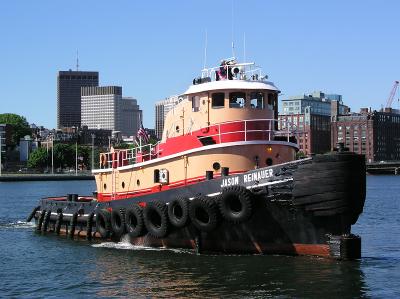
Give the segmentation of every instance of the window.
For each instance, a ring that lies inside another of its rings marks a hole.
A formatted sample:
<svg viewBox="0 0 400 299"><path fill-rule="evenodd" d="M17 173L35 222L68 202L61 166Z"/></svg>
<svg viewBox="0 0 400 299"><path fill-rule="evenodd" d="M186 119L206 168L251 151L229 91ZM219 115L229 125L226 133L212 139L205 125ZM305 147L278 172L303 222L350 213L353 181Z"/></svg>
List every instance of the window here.
<svg viewBox="0 0 400 299"><path fill-rule="evenodd" d="M229 102L229 108L243 108L245 105L245 93L241 92L232 92L234 93L230 93Z"/></svg>
<svg viewBox="0 0 400 299"><path fill-rule="evenodd" d="M259 92L252 92L250 95L250 100L251 108L256 109L264 109L264 97L263 93Z"/></svg>
<svg viewBox="0 0 400 299"><path fill-rule="evenodd" d="M200 103L200 98L199 96L196 96L192 97L192 111L195 112L199 111Z"/></svg>
<svg viewBox="0 0 400 299"><path fill-rule="evenodd" d="M216 93L212 94L212 108L220 108L224 107L224 103L225 97L224 93Z"/></svg>
<svg viewBox="0 0 400 299"><path fill-rule="evenodd" d="M272 93L269 93L268 96L268 103L267 108L270 110L274 110L275 103L276 99L276 95ZM292 106L290 109L289 107L289 111L293 111L293 110Z"/></svg>

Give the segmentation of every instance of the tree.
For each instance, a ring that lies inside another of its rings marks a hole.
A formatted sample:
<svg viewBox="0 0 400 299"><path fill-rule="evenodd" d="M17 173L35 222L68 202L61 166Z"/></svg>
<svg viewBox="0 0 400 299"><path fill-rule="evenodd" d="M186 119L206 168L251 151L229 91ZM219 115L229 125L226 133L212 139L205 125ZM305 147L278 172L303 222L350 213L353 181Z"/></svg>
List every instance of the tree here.
<svg viewBox="0 0 400 299"><path fill-rule="evenodd" d="M57 167L61 168L70 167L74 167L75 165L75 145L71 145L59 143L54 145L54 163Z"/></svg>
<svg viewBox="0 0 400 299"><path fill-rule="evenodd" d="M29 157L28 164L27 164L29 168L34 168L43 170L47 165L48 167L48 154L46 149L44 148L38 148L38 149L31 153Z"/></svg>
<svg viewBox="0 0 400 299"><path fill-rule="evenodd" d="M299 159L303 159L307 157L304 153L305 152L299 151L296 153L296 159L298 160Z"/></svg>
<svg viewBox="0 0 400 299"><path fill-rule="evenodd" d="M31 131L28 123L25 117L16 114L8 113L3 113L5 114L0 114L0 123L3 124L9 124L13 127L11 139L12 145L13 146L19 144L20 137L21 138L22 138L27 135L31 136Z"/></svg>

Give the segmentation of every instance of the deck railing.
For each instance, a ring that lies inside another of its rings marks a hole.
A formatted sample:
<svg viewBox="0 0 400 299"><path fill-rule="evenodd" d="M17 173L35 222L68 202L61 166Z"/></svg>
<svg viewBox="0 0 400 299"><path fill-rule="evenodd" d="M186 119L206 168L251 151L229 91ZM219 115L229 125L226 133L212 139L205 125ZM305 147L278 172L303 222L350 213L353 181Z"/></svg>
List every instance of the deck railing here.
<svg viewBox="0 0 400 299"><path fill-rule="evenodd" d="M288 142L291 142L291 137L296 135L297 129L294 124L285 120L267 119L254 119L250 120L242 120L225 122L203 128L197 131L188 133L187 135L195 135L200 142L199 147L214 144L219 144L231 142L242 142L262 140L269 141L273 141L278 136ZM101 168L114 168L134 164L159 158L163 150L160 146L160 142L152 144L141 145L131 149L117 150L110 152L101 154L100 159ZM276 130L278 123L282 124L278 127L284 127L286 130Z"/></svg>

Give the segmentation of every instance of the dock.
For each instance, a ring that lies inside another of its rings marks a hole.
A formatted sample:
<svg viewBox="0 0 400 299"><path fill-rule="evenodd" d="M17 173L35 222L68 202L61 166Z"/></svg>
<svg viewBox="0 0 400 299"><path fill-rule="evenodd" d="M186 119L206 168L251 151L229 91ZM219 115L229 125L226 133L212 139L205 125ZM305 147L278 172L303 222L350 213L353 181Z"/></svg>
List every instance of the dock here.
<svg viewBox="0 0 400 299"><path fill-rule="evenodd" d="M77 174L79 175L71 174L16 174L2 174L0 177L0 182L7 182L30 181L61 181L84 180L94 180L94 176L91 174Z"/></svg>
<svg viewBox="0 0 400 299"><path fill-rule="evenodd" d="M399 175L400 173L400 161L383 161L379 162L375 162L367 163L366 165L367 173L372 174L384 174Z"/></svg>

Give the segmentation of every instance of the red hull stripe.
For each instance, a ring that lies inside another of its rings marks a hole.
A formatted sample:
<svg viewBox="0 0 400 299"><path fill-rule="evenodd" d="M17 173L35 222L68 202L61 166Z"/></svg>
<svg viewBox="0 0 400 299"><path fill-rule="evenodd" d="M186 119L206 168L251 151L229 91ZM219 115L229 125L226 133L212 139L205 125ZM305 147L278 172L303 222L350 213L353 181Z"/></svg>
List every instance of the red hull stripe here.
<svg viewBox="0 0 400 299"><path fill-rule="evenodd" d="M149 188L141 189L133 191L121 192L115 193L113 197L111 193L98 193L98 201L102 202L107 201L124 199L141 196L141 195L145 195L180 187L191 185L205 180L205 176L200 176L192 178L173 182L167 185L153 186L155 187ZM244 171L236 171L234 172L230 172L230 174L238 174L246 172ZM221 177L219 175L214 178Z"/></svg>

